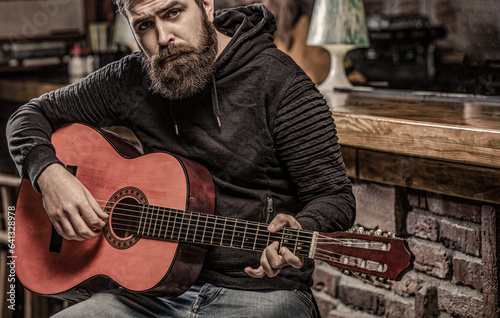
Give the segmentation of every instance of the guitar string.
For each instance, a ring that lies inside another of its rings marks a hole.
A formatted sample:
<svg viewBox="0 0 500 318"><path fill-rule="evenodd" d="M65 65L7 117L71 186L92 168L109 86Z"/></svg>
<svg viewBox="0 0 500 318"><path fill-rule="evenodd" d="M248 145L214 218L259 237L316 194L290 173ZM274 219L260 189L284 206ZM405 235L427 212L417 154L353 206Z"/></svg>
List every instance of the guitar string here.
<svg viewBox="0 0 500 318"><path fill-rule="evenodd" d="M199 216L205 216L207 219L201 221L202 225L216 224L218 223L209 221L209 217L214 215L208 215L200 213L195 213L188 211L176 210L160 207L153 206L151 210L149 206L146 213L146 219L151 212L151 216L148 221L153 222L153 218L155 210L163 212L162 218L163 217L165 212L171 214L172 212L177 215L174 218L174 222L172 225L172 234L170 235L171 239L177 234L179 238L182 234L183 238L185 233L182 233L182 228L178 229L178 233L175 233L175 227L178 223L182 225L187 213L190 217L190 222L193 215L198 216L197 224L200 223ZM332 252L324 249L318 248L315 252L314 258L318 260L327 261L332 261L341 264L340 257L345 256L345 255ZM318 243L324 244L343 245L342 239L328 237L320 234L318 238ZM124 219L114 218L113 221L129 221L131 215L123 213L116 213L116 209L125 212L138 212L136 210L120 208L115 206L112 213L114 215L129 217ZM270 240L263 237L254 241L253 248L246 248L252 250L262 250L266 248L269 241ZM135 227L130 228L128 223L125 224L113 222L113 229L118 230L131 231L135 230ZM256 227L254 235L259 235L259 231L270 236L275 234L275 238L279 238L280 233L270 233L266 230L261 230L260 227L264 224L255 223L250 225L258 226ZM235 232L237 227L238 222L246 224L244 234L248 234L246 230L248 229L248 221L228 218L223 218L227 226L227 221L234 222ZM235 243L241 248L245 249L245 242L243 237L240 244L238 236ZM377 267L379 263L357 257L353 257L349 256L353 259L360 261L372 262ZM224 241L224 233L218 233L222 236L215 238L220 241L219 245L223 246L225 242ZM344 239L350 246L357 245L352 239ZM308 253L304 253L300 250L295 252L298 256L309 256ZM194 244L196 243L197 227L192 235ZM368 242L373 249L375 243L383 246L383 242ZM120 203L123 206L127 205L136 208L139 206L130 204ZM204 235L198 243L203 244L203 243L207 235ZM229 247L236 247L238 246L233 246L234 232ZM362 244L366 249L366 241L363 241L357 244ZM182 214L180 222L178 219L177 214ZM161 236L162 228L160 228L157 235ZM307 241L302 241L308 244L312 242L309 238ZM164 234L170 227L168 222ZM213 233L211 237L209 232L208 237L213 241ZM126 226L125 228L118 228L117 225ZM346 264L348 265L360 268L354 264ZM300 237L301 233L295 229L288 229L291 230L296 230ZM188 231L184 237L189 238ZM214 232L218 228L214 227ZM332 259L332 256L338 259ZM154 221L158 222L158 218ZM163 224L163 219L162 219L161 224ZM264 240L267 243L263 243ZM282 245L286 245L283 242ZM374 269L370 271L376 271ZM154 236L155 231L153 233Z"/></svg>
<svg viewBox="0 0 500 318"><path fill-rule="evenodd" d="M270 240L264 237L258 238L258 236L255 240L251 239L250 242L243 240L235 239L230 243L228 243L229 238L224 235L212 237L208 232L200 238L199 236L197 240L194 232L192 235L184 235L184 233L181 233L182 241L187 241L191 242L190 238L192 237L192 241L193 243L223 246L232 247L243 249L252 250L258 250L262 251L267 247L269 242L279 241L279 237L270 238ZM300 249L295 251L291 251L298 256L308 256L310 252L306 249ZM168 237L162 239L178 241L176 233L170 237L166 236ZM283 242L281 246L289 246L292 250L291 245L295 243L289 243ZM114 230L117 230L116 227L113 227ZM185 239L186 236L189 239ZM252 248L249 247L250 244Z"/></svg>
<svg viewBox="0 0 500 318"><path fill-rule="evenodd" d="M135 204L121 203L112 201L102 200L95 200L105 203L110 203L116 205L120 204L122 206L127 206L136 208L142 206L143 210L146 207L152 207L151 215L155 212L155 207L158 211L163 210L163 212L186 213L203 215L216 217L216 215L211 214L207 214L199 212L195 212L184 210L175 209L158 206L139 204ZM236 221L244 223L245 222L259 224L264 224L258 222L252 221L248 221L234 218L226 217L219 217L221 218L225 218L232 221ZM120 208L121 211L130 212L137 212L136 210L130 209L126 209ZM378 235L372 236L374 235L368 235L374 237L382 237ZM124 215L129 216L129 214L118 214L119 215ZM107 206L99 205L104 208L107 208ZM147 216L151 212L146 212ZM141 218L141 215L135 217ZM113 214L117 214L116 212L113 211ZM325 236L327 239L331 237ZM340 237L336 239L341 239ZM345 239L348 240L348 238Z"/></svg>
<svg viewBox="0 0 500 318"><path fill-rule="evenodd" d="M194 216L205 216L207 220L203 221L206 225L212 225L216 224L220 226L224 224L220 224L215 221L208 221L210 216L216 218L217 216L209 214L205 214L197 212L179 210L155 206L148 206L148 208L148 212L146 212L146 219L152 222L154 221L153 217L155 212L155 207L159 211L163 208L163 212L172 213L172 212L176 214L173 227L179 223L182 225L186 219L185 214L189 214L190 217ZM323 243L327 243L320 240L330 241L328 243L332 244L342 245L346 244L351 247L361 245L366 249L366 243L373 244L383 245L387 242L369 241L364 240L356 241L359 239L349 238L333 238L320 234L317 241ZM224 217L220 217L221 220L225 220L227 226L227 221L236 223L234 225L235 231L237 227L243 228L246 225L255 226L259 227L266 224L253 221L240 220L238 219ZM112 215L125 216L128 218L120 219L115 217L113 221L130 221L131 214L119 213L114 212L118 209L125 212L138 212L137 210L125 209L117 207L118 202L113 202L102 200L96 200L116 204L112 213ZM298 242L310 243L311 241L309 237L313 233L305 233L301 230L286 228L287 231L294 231L298 233L298 237L303 236L308 240ZM124 206L139 207L138 205L122 203L118 203ZM121 228L121 230L128 231L134 230L134 226L133 228ZM258 232L271 233L267 231L257 228ZM178 213L183 215L179 221L177 215ZM234 232L237 233L248 233L245 231L241 232ZM141 218L140 214L139 216L134 216L137 218ZM115 228L115 222L113 222L113 227ZM151 211L149 207L154 207ZM150 213L152 217L148 218ZM272 234L279 233L281 232L275 232ZM129 223L124 224L129 226ZM242 225L235 225L239 223ZM246 230L249 227L245 227ZM180 232L183 229L179 229Z"/></svg>
<svg viewBox="0 0 500 318"><path fill-rule="evenodd" d="M172 230L175 230L176 223L180 223L182 226L184 219L184 215L186 212L190 213L190 221L193 213L188 211L174 210L169 209L168 208L169 212L173 212L176 214L174 224L172 224ZM315 254L314 258L321 260L331 260L331 253L327 250L322 249L318 249ZM267 247L267 243L270 239L262 238L258 240L256 237L252 250L256 250L257 248L261 250ZM338 245L340 240L321 235L318 241L327 241L321 244L334 244ZM256 223L253 225L257 225L255 235L258 235L258 232L263 231L268 235L276 234L277 238L279 238L280 233L271 233L267 231L258 229L263 224ZM207 223L211 223L208 218L211 215L198 214L197 212L196 216L206 216L205 221L201 221L203 226L203 222L207 226ZM173 232L171 235L171 239L178 233L178 237L182 234L183 237L185 233L182 233L182 227L177 233ZM224 233L218 233L221 234L220 241L219 245L223 245L224 237ZM227 221L231 221L235 222L235 228L239 220L233 219L225 219L227 226ZM196 242L196 236L198 230L196 229L193 234L193 242ZM124 211L127 211L126 209L114 207L113 214L118 214L114 211L117 209ZM178 217L177 216L180 212L182 220L179 222L177 222ZM126 228L122 228L122 230L129 231L135 230L128 227ZM240 248L244 248L245 242L242 237L241 246ZM205 234L198 243L203 243L206 236ZM237 247L233 246L233 242L234 234L229 245L232 247ZM117 224L113 221L113 228L119 230L116 226ZM158 236L161 236L161 227L159 232L158 230ZM166 232L170 226L166 225L165 232ZM155 209L153 208L151 212L152 217ZM348 241L352 247L352 239ZM236 242L239 246L239 240L237 237ZM186 238L189 238L189 233L186 233ZM162 208L165 210L162 212L166 212L167 208ZM310 243L310 239L304 242ZM360 244L363 244L366 248L366 244L364 242ZM244 223L247 221L240 221L240 223ZM299 251L294 253L298 254L302 251ZM329 254L322 254L326 251ZM262 241L267 241L264 245ZM150 219L151 223L153 220L151 217ZM212 237L208 236L213 240L213 234ZM215 239L219 240L219 236ZM126 219L120 219L126 221ZM214 221L213 224L217 224ZM125 225L119 223L119 225ZM133 210L128 210L129 212ZM337 253L333 255L338 255ZM149 215L149 211L147 214ZM124 224L129 225L131 224ZM248 227L244 228L247 229ZM123 215L125 214L120 214ZM129 216L131 215L126 215ZM295 229L290 229L293 230ZM153 234L154 236L154 231ZM303 255L306 256L308 255Z"/></svg>
<svg viewBox="0 0 500 318"><path fill-rule="evenodd" d="M232 231L228 232L229 233L216 232L212 235L211 231L204 234L200 235L201 230L199 228L198 230L189 232L187 231L174 231L164 236L162 231L149 236L171 240L189 241L194 243L207 244L212 241L212 245L226 245L234 247L239 246L252 245L263 249L269 245L269 243L277 241L283 246L289 247L293 251L295 248L296 239L282 241L282 233L271 233L267 231L246 232L246 237L238 236L232 236ZM309 246L305 246L297 244L299 248L296 252L310 248L311 239L307 240L298 241L298 243L303 243ZM130 228L122 228L112 225L113 230L119 230L130 231L136 233L135 229L131 230ZM231 244L227 242L231 240Z"/></svg>
<svg viewBox="0 0 500 318"><path fill-rule="evenodd" d="M220 219L226 221L226 225L229 229L234 228L234 233L246 233L250 230L256 230L255 235L261 235L259 232L266 234L271 233L264 229L259 228L265 224L256 222L248 224L244 224L249 221L220 217ZM366 243L383 245L383 242L377 242L362 240L358 242L353 239L332 238L320 234L317 241L322 244L324 239L331 244L354 246L358 245L366 248ZM184 215L179 218L177 214L183 214L187 211L173 210L175 214L173 223L167 222L167 227L170 228L172 224L173 234L170 235L171 239L176 235L174 234L180 235L182 233L182 229L176 229L179 231L175 231L177 225L190 224L183 222L188 218ZM138 230L137 227L127 222L129 219L113 218L113 228L126 231L133 231ZM297 232L296 236L299 243L311 243L311 237L312 233L305 233L301 230L286 228L287 231ZM208 215L200 213L187 212L192 214L188 216L205 216L206 220L196 221L206 225L212 225L216 224L215 230L217 230L217 226L222 227L225 225L209 219L210 216L215 217L214 215ZM126 226L123 228L116 228L117 223L119 225ZM150 222L159 221L146 217ZM236 231L237 228L246 229L246 231ZM273 234L281 235L281 232L274 232ZM227 221L235 223L232 225L227 223ZM163 228L160 227L159 233L161 233ZM120 223L116 221L123 221L127 223ZM161 220L159 224L164 224ZM295 243L296 239L292 238L292 239ZM300 240L300 238L304 238L306 240ZM155 226L154 233L156 233L156 228ZM112 213L117 215L116 211ZM127 215L125 214L117 214L119 215ZM247 228L249 224L251 228ZM228 230L232 234L232 230ZM248 225L245 228L244 225ZM252 226L256 227L252 229ZM287 239L291 239L288 236Z"/></svg>
<svg viewBox="0 0 500 318"><path fill-rule="evenodd" d="M176 228L176 225L187 224L180 222L175 222L173 223L169 223L167 227L161 228L156 234L156 229L151 236L168 239L173 239L176 237L192 237L194 243L200 236L198 233L201 229L195 228L191 233L180 228ZM368 241L354 242L350 239L344 241L337 238L331 238L326 236L316 241L323 245L336 245L352 247L360 246L364 249L375 250L383 250L387 243ZM266 230L258 229L247 229L248 231L239 232L234 230L235 234L239 234L243 233L248 234L251 238L254 235L262 237L258 240L268 240L263 236L270 236L270 240L275 241L282 241L283 234L279 232L272 233ZM216 233L217 227L215 227L213 235L211 232L205 233L201 241L200 242L204 241L206 237L212 237L215 235L216 240L228 240L228 236L234 232L229 228L227 233L220 232ZM125 224L114 221L112 226L114 230L130 231L131 232L137 233L137 228L133 227L131 229L130 224ZM286 241L288 241L288 245L293 245L296 242L300 243L311 244L311 237L305 237L304 235L305 240L290 238L286 237ZM237 241L243 240L241 236L231 237L231 238ZM161 234L166 232L171 227L173 231L169 234ZM366 246L367 243L371 245ZM287 245L286 242L283 245Z"/></svg>
<svg viewBox="0 0 500 318"><path fill-rule="evenodd" d="M173 232L169 235L171 239L182 234L184 237L190 237L189 233L183 233L182 225L185 224L191 226L193 221L192 216L205 216L205 220L196 220L197 224L206 225L215 225L214 232L222 227L223 230L225 225L208 218L213 215L207 215L200 213L195 214L191 213L188 223L183 222L188 218L184 215L184 211L172 211L177 215L173 216L173 222L167 222L166 226L161 227L156 235L156 227L152 230L154 231L153 236L162 236L162 232L172 228ZM229 234L219 233L217 234L222 234L220 239L224 240L224 236L231 235L233 232L232 228L234 228L234 234L262 235L262 233L273 236L273 240L279 236L284 236L284 234L279 232L272 233L260 227L267 225L262 223L254 222L256 223L244 224L248 221L244 221L230 218L226 219L221 217L220 219L225 221ZM291 239L294 244L296 240L299 243L310 243L311 241L312 234L302 233L302 234L296 229L287 228L288 233L286 233L285 240L291 240L287 235L294 234L289 232L296 232L300 235L295 235L298 240ZM138 230L138 223L135 223L137 226L132 225L128 223L123 224L115 221L122 221L126 222L130 220L117 218L115 217L112 222L112 228L117 229L116 224L127 226L119 229L134 232ZM156 220L146 217L150 223L157 223L157 221L162 225L163 223L161 220ZM200 230L198 229L190 236L196 236ZM210 231L204 235L210 237ZM180 224L182 228L177 228L175 227ZM237 231L238 228L243 229L243 231ZM234 238L239 241L241 237ZM300 240L301 237L308 240ZM152 231L150 228L148 232Z"/></svg>
<svg viewBox="0 0 500 318"><path fill-rule="evenodd" d="M220 242L229 240L228 236L232 234L232 230L227 234L223 234L222 232L211 234L210 232L203 235L200 241L200 237L197 233L201 231L199 228L191 232L183 232L181 228L175 231L175 224L172 224L174 230L168 235L163 235L161 230L155 235L151 235L156 237L173 240L177 237L181 236L191 238L195 244L198 237L200 243L205 242L205 238L212 238L215 234L215 240ZM252 239L253 235L262 236L254 240L258 243L265 241L264 246L267 246L268 239L264 236L270 236L268 241L280 241L282 238L282 233L277 232L271 233L266 230L256 230L255 232L242 232L248 234ZM322 245L344 245L339 243L337 238L325 237L316 241ZM127 226L128 224L117 223L113 222L113 229L133 232L137 232L135 228L125 227L118 227L123 225ZM299 243L311 244L311 237L306 240L291 239L290 242L284 242L283 245L294 245L295 241ZM377 250L374 245L367 247L365 243L361 241L360 245L363 244L363 248ZM230 237L238 243L244 244L243 238L237 237L236 238ZM378 241L374 244L380 245ZM379 249L381 250L384 246L382 245ZM164 230L168 230L169 226ZM351 243L348 247L352 247ZM369 243L373 245L373 242Z"/></svg>
<svg viewBox="0 0 500 318"><path fill-rule="evenodd" d="M206 220L199 221L206 224L205 225L214 225L221 227L224 225L216 220L211 220L209 219L211 216L215 219L218 217L213 215L187 211L167 209L168 208L161 208L166 210L162 212L174 213L174 222L173 226L178 225L178 223L187 225L188 224L183 222L189 217L196 216L205 216ZM247 225L247 230L252 230L252 228L248 229L248 226L255 226L259 232L270 233L266 230L261 229L257 227L268 226L266 224L253 221L248 221L224 217L219 217L221 221L226 221L226 226L242 229ZM130 214L116 213L115 210L127 211L132 212L138 212L135 210L130 210L115 207L112 213L115 217L113 219L113 227L116 220L126 222L125 226L130 224L131 219ZM309 238L308 240L302 242L310 242L309 236L313 234L302 231L300 232L296 229L287 228L288 233L289 231L299 232L298 238L299 237ZM154 223L158 221L162 224L161 220L155 220L149 215L154 216L154 210L150 212L146 212L146 220ZM136 229L136 227L132 225L132 227L126 228L122 228L122 230L127 230L131 231ZM140 224L141 215L134 217L139 218L139 222L137 219L135 224ZM121 216L126 216L129 218L116 218L116 215ZM227 222L234 223L234 227L232 224L227 224ZM184 215L179 218L179 214ZM246 233L244 231L236 233ZM171 223L167 223L168 226Z"/></svg>

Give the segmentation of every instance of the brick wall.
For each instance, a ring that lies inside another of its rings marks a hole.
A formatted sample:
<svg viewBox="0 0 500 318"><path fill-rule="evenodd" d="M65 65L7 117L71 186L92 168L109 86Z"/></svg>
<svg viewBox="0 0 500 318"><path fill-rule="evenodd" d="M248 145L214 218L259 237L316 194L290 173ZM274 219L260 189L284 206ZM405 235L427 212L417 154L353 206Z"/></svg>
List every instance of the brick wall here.
<svg viewBox="0 0 500 318"><path fill-rule="evenodd" d="M376 228L394 232L400 237L406 238L415 257L414 269L404 276L402 280L386 286L363 281L355 277L342 274L336 269L320 262L314 275L315 285L314 290L323 318L404 317L497 317L498 295L498 273L496 265L497 254L496 249L496 226L494 215L499 208L489 204L426 192L354 180L354 192L357 199L358 214L356 224L371 229Z"/></svg>

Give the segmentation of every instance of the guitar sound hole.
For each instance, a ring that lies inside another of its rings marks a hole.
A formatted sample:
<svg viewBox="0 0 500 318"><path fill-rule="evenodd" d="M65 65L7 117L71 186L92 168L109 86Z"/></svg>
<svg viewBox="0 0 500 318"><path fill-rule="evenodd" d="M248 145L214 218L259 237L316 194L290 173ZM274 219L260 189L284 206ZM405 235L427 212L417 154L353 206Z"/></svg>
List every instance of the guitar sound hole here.
<svg viewBox="0 0 500 318"><path fill-rule="evenodd" d="M136 234L138 227L142 208L137 201L133 198L128 197L121 200L116 204L111 215L111 228L115 235L119 238L123 239L128 238Z"/></svg>
<svg viewBox="0 0 500 318"><path fill-rule="evenodd" d="M110 216L108 220L108 226L103 227L103 234L108 243L115 248L120 249L126 249L135 245L141 238L137 233L140 222L141 212L144 206L149 204L145 195L140 189L133 187L126 187L118 190L109 198L105 210Z"/></svg>

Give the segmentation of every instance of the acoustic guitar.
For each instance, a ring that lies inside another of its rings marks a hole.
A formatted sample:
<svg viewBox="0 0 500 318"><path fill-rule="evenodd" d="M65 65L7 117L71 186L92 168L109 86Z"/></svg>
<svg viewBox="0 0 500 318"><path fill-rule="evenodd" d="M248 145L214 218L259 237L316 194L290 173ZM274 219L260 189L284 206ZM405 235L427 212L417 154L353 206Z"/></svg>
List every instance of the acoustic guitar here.
<svg viewBox="0 0 500 318"><path fill-rule="evenodd" d="M16 229L16 244L12 254L16 261L16 274L23 285L32 292L68 300L82 300L95 292L120 286L129 290L150 295L179 295L192 285L200 272L208 246L220 246L260 252L275 240L298 256L320 260L341 269L399 281L412 267L414 257L405 240L389 236L346 232L325 233L285 228L276 233L267 232L267 224L214 215L214 185L208 170L198 163L167 153L154 153L142 155L131 145L114 135L80 124L72 124L56 131L51 137L58 157L66 166L88 189L109 215L106 225L97 238L83 241L64 240L55 230L44 209L41 195L34 191L30 182L25 179L21 183L15 215Z"/></svg>

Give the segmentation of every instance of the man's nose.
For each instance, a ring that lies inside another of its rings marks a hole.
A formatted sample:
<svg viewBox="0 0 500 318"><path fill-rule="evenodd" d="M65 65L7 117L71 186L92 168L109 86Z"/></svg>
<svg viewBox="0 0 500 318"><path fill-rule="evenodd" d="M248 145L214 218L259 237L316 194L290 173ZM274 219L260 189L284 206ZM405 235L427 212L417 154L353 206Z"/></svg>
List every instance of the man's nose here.
<svg viewBox="0 0 500 318"><path fill-rule="evenodd" d="M174 40L174 34L171 29L167 26L165 22L162 21L157 23L158 41L158 45L163 46L170 44L168 43Z"/></svg>

